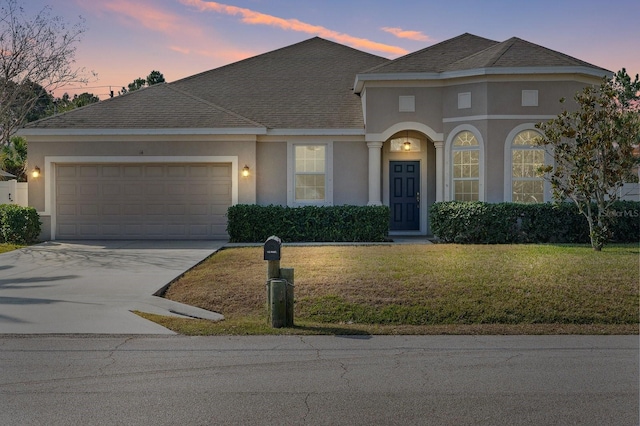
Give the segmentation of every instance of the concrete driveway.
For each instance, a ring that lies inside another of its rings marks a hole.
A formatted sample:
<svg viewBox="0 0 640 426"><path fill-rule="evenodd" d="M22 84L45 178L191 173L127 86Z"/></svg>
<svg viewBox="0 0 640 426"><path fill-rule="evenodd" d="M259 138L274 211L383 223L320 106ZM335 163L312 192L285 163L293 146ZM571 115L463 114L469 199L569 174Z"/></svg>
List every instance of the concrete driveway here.
<svg viewBox="0 0 640 426"><path fill-rule="evenodd" d="M167 329L133 314L131 310L136 310L164 315L183 315L216 320L222 319L222 315L171 301L152 295L177 277L212 254L224 245L225 241L97 241L65 242L51 241L0 255L0 334L171 334L175 334Z"/></svg>

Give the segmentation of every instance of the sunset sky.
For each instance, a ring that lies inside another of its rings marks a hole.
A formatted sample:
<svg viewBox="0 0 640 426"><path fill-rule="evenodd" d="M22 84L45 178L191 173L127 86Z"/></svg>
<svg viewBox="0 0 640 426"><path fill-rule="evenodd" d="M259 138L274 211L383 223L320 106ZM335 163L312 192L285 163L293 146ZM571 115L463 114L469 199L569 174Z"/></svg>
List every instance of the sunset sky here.
<svg viewBox="0 0 640 426"><path fill-rule="evenodd" d="M200 0L21 0L27 15L33 15L49 4L53 15L61 16L69 23L77 23L80 15L85 21L87 30L76 52L76 64L98 74L88 85L67 87L69 93L90 92L106 100L110 89L116 92L138 77L146 77L152 69L162 72L167 81L172 81L314 37L318 36L387 58L395 58L467 32L500 42L514 36L564 53L613 71L626 67L630 75L640 73L640 0L620 0L609 2L590 0L448 0L231 0L219 2Z"/></svg>

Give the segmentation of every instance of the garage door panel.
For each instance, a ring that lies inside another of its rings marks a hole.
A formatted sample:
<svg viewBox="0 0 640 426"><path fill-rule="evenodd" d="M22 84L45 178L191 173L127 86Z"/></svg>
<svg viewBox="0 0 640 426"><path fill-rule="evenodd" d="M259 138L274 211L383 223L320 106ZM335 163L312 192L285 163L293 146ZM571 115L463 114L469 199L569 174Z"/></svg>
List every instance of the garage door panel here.
<svg viewBox="0 0 640 426"><path fill-rule="evenodd" d="M79 190L80 195L84 197L95 197L99 196L99 188L98 184L94 183L90 184L81 184Z"/></svg>
<svg viewBox="0 0 640 426"><path fill-rule="evenodd" d="M140 217L144 212L146 207L141 204L121 204L121 214L125 219L129 216L129 220Z"/></svg>
<svg viewBox="0 0 640 426"><path fill-rule="evenodd" d="M209 187L212 185L202 184L194 184L192 185L187 185L186 190L188 195L199 195L204 196L208 195L209 191Z"/></svg>
<svg viewBox="0 0 640 426"><path fill-rule="evenodd" d="M79 168L79 175L84 178L93 178L98 177L99 173L98 167L93 165L91 166L83 166Z"/></svg>
<svg viewBox="0 0 640 426"><path fill-rule="evenodd" d="M112 166L104 165L100 168L102 177L109 177L113 178L122 176L121 175L121 167L119 166Z"/></svg>
<svg viewBox="0 0 640 426"><path fill-rule="evenodd" d="M79 235L82 237L90 237L99 233L100 228L98 224L82 224L78 226L79 231Z"/></svg>
<svg viewBox="0 0 640 426"><path fill-rule="evenodd" d="M188 190L188 185L186 184L182 184L170 183L166 185L166 192L169 196L186 194Z"/></svg>
<svg viewBox="0 0 640 426"><path fill-rule="evenodd" d="M117 196L121 195L121 186L118 184L117 184L106 183L102 184L102 195L105 196Z"/></svg>
<svg viewBox="0 0 640 426"><path fill-rule="evenodd" d="M128 196L140 196L144 194L145 193L144 189L144 185L139 183L133 183L129 185L124 185L123 191L123 195Z"/></svg>
<svg viewBox="0 0 640 426"><path fill-rule="evenodd" d="M98 238L121 239L203 239L226 238L226 212L231 203L231 166L227 164L135 164L118 165L112 164L70 165L56 165L56 234L59 239L91 239Z"/></svg>
<svg viewBox="0 0 640 426"><path fill-rule="evenodd" d="M205 204L192 204L188 206L188 214L194 216L204 216L208 215L209 209L209 205Z"/></svg>
<svg viewBox="0 0 640 426"><path fill-rule="evenodd" d="M163 177L164 173L164 168L161 166L147 166L145 169L145 176L148 177L156 178Z"/></svg>
<svg viewBox="0 0 640 426"><path fill-rule="evenodd" d="M117 236L121 234L121 226L118 224L103 224L102 227L102 233L106 236L112 237Z"/></svg>
<svg viewBox="0 0 640 426"><path fill-rule="evenodd" d="M165 214L165 205L161 204L148 204L146 207L146 215L155 216L161 215L159 216L161 216Z"/></svg>
<svg viewBox="0 0 640 426"><path fill-rule="evenodd" d="M184 205L176 204L169 204L171 205L167 205L167 214L171 216L177 215L182 216L186 213Z"/></svg>
<svg viewBox="0 0 640 426"><path fill-rule="evenodd" d="M209 176L209 168L203 165L204 166L190 166L189 171L189 176L193 178L205 178Z"/></svg>
<svg viewBox="0 0 640 426"><path fill-rule="evenodd" d="M187 167L183 166L168 166L167 169L167 176L170 177L175 178L179 178L186 177L187 175Z"/></svg>
<svg viewBox="0 0 640 426"><path fill-rule="evenodd" d="M62 183L64 184L59 184L58 189L58 197L63 196L75 196L76 194L76 185L74 184L66 184Z"/></svg>
<svg viewBox="0 0 640 426"><path fill-rule="evenodd" d="M105 216L117 216L121 215L121 209L119 204L103 204L102 207L102 214Z"/></svg>
<svg viewBox="0 0 640 426"><path fill-rule="evenodd" d="M78 207L74 204L60 204L58 207L58 215L69 216L74 216L77 214L76 211L76 207Z"/></svg>
<svg viewBox="0 0 640 426"><path fill-rule="evenodd" d="M58 166L57 167L57 176L60 178L71 177L75 177L77 169L76 166L70 166L60 165Z"/></svg>
<svg viewBox="0 0 640 426"><path fill-rule="evenodd" d="M123 169L123 176L129 178L141 178L143 175L143 167L145 167L141 165L139 166L135 166L129 165L131 166L124 166Z"/></svg>
<svg viewBox="0 0 640 426"><path fill-rule="evenodd" d="M99 206L95 204L84 204L80 205L80 216L84 217L87 216L91 216L95 217L98 216Z"/></svg>
<svg viewBox="0 0 640 426"><path fill-rule="evenodd" d="M146 195L149 196L156 196L161 195L165 193L165 186L162 184L155 183L151 184L146 184L144 190Z"/></svg>

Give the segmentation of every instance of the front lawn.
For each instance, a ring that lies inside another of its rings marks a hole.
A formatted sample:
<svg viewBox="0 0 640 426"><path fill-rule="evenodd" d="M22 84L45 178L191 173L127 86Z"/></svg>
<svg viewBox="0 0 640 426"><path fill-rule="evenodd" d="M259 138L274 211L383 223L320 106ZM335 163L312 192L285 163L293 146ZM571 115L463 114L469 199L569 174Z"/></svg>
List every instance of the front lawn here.
<svg viewBox="0 0 640 426"><path fill-rule="evenodd" d="M499 333L590 333L638 333L639 314L640 250L636 244L608 247L602 252L595 252L588 246L550 245L406 245L283 247L281 267L295 267L295 328L274 330L266 325L265 290L266 262L262 260L262 247L225 249L219 252L180 278L171 286L166 295L170 299L222 313L227 320L217 323L152 316L153 319L178 332L188 334L339 333Z"/></svg>
<svg viewBox="0 0 640 426"><path fill-rule="evenodd" d="M9 243L0 243L0 254L3 253L15 250L22 247L24 246L20 245Z"/></svg>

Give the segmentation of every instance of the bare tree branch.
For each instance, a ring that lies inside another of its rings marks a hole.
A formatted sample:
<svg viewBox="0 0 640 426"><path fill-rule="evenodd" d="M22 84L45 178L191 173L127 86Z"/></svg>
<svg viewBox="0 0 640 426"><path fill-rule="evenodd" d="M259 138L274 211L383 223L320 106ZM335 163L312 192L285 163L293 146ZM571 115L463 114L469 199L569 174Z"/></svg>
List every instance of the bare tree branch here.
<svg viewBox="0 0 640 426"><path fill-rule="evenodd" d="M12 134L24 123L25 119L40 97L70 83L86 83L85 69L75 66L76 47L86 29L84 21L80 16L78 23L69 26L61 17L53 16L51 8L47 6L31 17L27 16L17 0L0 0L0 145L7 144ZM38 86L43 93L32 90Z"/></svg>

